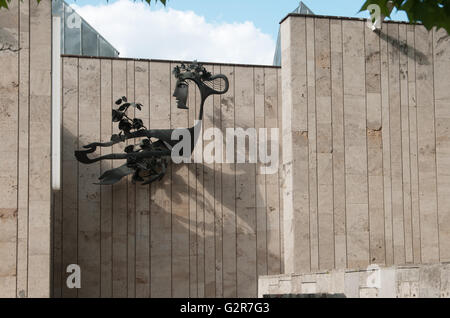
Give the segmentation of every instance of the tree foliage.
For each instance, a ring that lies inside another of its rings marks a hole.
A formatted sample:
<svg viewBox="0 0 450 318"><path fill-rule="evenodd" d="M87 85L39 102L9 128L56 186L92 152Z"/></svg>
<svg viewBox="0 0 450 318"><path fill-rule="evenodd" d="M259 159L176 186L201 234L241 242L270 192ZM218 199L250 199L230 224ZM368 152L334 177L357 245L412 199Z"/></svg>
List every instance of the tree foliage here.
<svg viewBox="0 0 450 318"><path fill-rule="evenodd" d="M410 23L421 23L429 30L436 26L437 29L444 28L450 35L450 0L392 0L393 7L400 11L406 12ZM390 12L388 4L389 0L366 0L360 11L366 10L370 4L375 4L379 6L383 15L390 18Z"/></svg>
<svg viewBox="0 0 450 318"><path fill-rule="evenodd" d="M8 8L8 4L12 2L10 1L19 1L17 0L0 0L0 9L3 8ZM167 0L140 0L146 2L150 5L153 2L157 3L158 1L162 3L164 5L166 5ZM43 0L36 0L38 3L42 1ZM107 2L109 1L107 0L106 0ZM24 0L19 0L22 1ZM137 0L133 0L135 1Z"/></svg>

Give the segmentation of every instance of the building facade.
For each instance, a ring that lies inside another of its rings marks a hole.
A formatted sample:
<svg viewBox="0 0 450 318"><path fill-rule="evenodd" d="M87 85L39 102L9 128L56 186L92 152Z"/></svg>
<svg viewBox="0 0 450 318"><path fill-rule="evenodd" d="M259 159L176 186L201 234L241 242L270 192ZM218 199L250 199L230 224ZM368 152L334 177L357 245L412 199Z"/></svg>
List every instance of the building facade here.
<svg viewBox="0 0 450 318"><path fill-rule="evenodd" d="M448 114L450 84L446 75L450 69L449 36L443 29L427 31L422 25L412 25L396 22L384 22L381 30L374 32L366 26L366 20L292 14L281 22L282 46L282 104L284 203L284 262L286 274L320 273L332 270L365 271L373 265L384 267L399 265L441 264L449 262L450 207L448 203L448 129L450 121ZM440 276L439 269L432 282L439 286L442 275L448 281L448 270ZM446 282L443 293L449 289ZM295 282L293 288L300 287Z"/></svg>
<svg viewBox="0 0 450 318"><path fill-rule="evenodd" d="M52 24L51 3L25 0L0 11L0 64L3 71L0 77L0 125L8 137L1 154L7 168L2 169L1 182L4 198L0 204L0 291L4 297L250 297L284 293L343 293L347 296L447 295L443 293L415 293L439 279L440 288L446 289L449 272L443 263L450 261L449 163L450 85L447 76L450 70L450 37L442 30L427 31L423 26L388 21L375 33L360 19L290 14L281 23L281 67L249 65L204 64L210 72L226 74L232 84L229 93L209 99L205 109L204 128L279 128L280 168L273 174L261 174L262 164L203 163L174 165L162 181L145 187L125 180L114 186L93 185L100 173L117 164L106 161L88 166L76 162L73 152L89 141L108 140L117 128L111 124L112 103L123 95L144 105L140 115L150 128L191 127L198 111L199 94L191 88L189 111L177 109L172 93L175 81L170 71L179 61L120 59L116 57L55 56L61 67L52 70ZM382 277L395 277L398 287L364 286L372 266L379 266ZM81 269L81 289L67 288L67 265L78 264ZM61 170L52 169L51 159L57 152ZM61 97L52 102L52 88L60 86ZM419 269L405 274L404 265ZM62 136L55 147L55 130ZM55 175L61 186L51 186ZM394 295L392 287L406 291ZM51 75L60 75L53 84ZM332 276L319 276L327 271ZM111 150L122 151L117 145Z"/></svg>

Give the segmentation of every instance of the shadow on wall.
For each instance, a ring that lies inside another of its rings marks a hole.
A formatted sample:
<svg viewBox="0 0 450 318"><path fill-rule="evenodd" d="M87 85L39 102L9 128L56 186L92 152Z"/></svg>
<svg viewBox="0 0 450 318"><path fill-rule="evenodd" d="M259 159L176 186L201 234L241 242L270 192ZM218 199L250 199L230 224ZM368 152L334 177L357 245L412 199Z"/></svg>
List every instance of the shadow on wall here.
<svg viewBox="0 0 450 318"><path fill-rule="evenodd" d="M420 51L404 42L399 41L398 39L394 38L386 33L385 33L379 29L375 31L381 39L388 42L389 43L402 54L408 56L409 53L412 52L416 58L417 62L421 65L428 65L431 63L430 62L426 55Z"/></svg>
<svg viewBox="0 0 450 318"><path fill-rule="evenodd" d="M84 136L76 137L64 127L63 138L62 190L54 193L53 242L53 297L165 297L176 296L175 289L183 290L186 297L256 295L258 274L276 274L272 268L281 268L281 255L257 248L257 232L264 231L263 240L280 240L280 233L276 233L274 239L267 226L267 216L273 209L264 206L263 229L257 227L258 202L263 202L265 196L253 182L252 202L242 202L236 180L248 180L256 177L252 169L258 169L257 164L228 164L234 169L232 174L223 171L222 165L194 164L170 164L166 175L161 181L145 186L131 184L131 176L112 186L94 185L101 173L112 166L110 160L90 165L78 164L72 150L80 149L88 137ZM78 264L81 268L81 289L67 289L66 284L66 267L71 264ZM117 153L121 153L126 143L122 143L109 149ZM219 173L221 179L219 187L215 178ZM121 165L123 161L116 161L115 166ZM99 150L90 156L99 156ZM239 292L244 287L250 290ZM265 264L258 263L265 258ZM239 189L246 189L244 184Z"/></svg>

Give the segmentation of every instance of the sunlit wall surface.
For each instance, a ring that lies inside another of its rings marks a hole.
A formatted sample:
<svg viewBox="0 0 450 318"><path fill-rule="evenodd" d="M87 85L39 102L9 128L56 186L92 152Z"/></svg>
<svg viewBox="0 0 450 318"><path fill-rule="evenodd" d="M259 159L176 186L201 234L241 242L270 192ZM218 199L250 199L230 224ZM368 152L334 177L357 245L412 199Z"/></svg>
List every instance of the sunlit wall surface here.
<svg viewBox="0 0 450 318"><path fill-rule="evenodd" d="M281 66L281 35L279 30L277 41L276 49L274 57L273 64L275 66ZM294 13L307 14L314 15L314 13L302 2L300 2L299 6L293 11L291 12Z"/></svg>

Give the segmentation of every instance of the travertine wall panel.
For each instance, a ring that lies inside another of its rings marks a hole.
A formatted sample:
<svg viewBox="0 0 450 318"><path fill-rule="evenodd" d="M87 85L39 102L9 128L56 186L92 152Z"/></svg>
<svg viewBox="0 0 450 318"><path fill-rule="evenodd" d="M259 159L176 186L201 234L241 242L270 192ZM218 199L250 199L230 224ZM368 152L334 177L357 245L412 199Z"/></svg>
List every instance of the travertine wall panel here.
<svg viewBox="0 0 450 318"><path fill-rule="evenodd" d="M2 166L0 174L0 188L2 192L2 199L0 205L0 297L48 297L50 293L51 205L50 165L51 137L51 1L45 1L38 5L35 1L11 1L9 10L0 9L0 127L4 135L4 141L0 155Z"/></svg>
<svg viewBox="0 0 450 318"><path fill-rule="evenodd" d="M448 261L450 246L448 240L450 212L447 205L448 191L447 168L450 164L447 154L448 116L450 105L448 80L450 43L448 34L441 30L428 32L423 26L392 22L384 22L380 31L372 32L363 20L291 14L282 22L283 148L283 197L285 233L284 254L286 273L301 273L338 268L357 269L365 268L371 264L418 264Z"/></svg>
<svg viewBox="0 0 450 318"><path fill-rule="evenodd" d="M99 186L93 184L102 172L123 163L107 161L91 165L82 165L75 160L73 152L84 144L98 140L107 141L118 126L111 123L111 112L115 100L123 96L143 104L143 110L135 113L150 128L172 128L192 126L199 113L200 94L191 84L188 111L178 109L172 94L176 81L171 72L178 62L119 59L104 59L64 56L62 60L63 118L63 172L62 203L58 213L62 221L55 224L54 231L63 234L55 239L55 246L62 246L62 253L55 253L53 275L60 278L54 281L53 290L56 297L256 297L258 275L278 274L282 271L280 190L278 169L274 174L266 175L261 173L262 163L199 163L172 165L163 180L149 186L135 185L127 178L112 186ZM221 129L224 135L227 128L277 128L281 120L280 71L277 67L207 64L208 70L226 75L230 81L230 89L226 94L209 98L204 109L203 130L214 127ZM65 271L68 264L79 264L81 268L81 289L67 289L65 282L67 275ZM125 144L119 144L111 148L102 148L101 153L122 152ZM200 153L211 142L220 144L218 139L197 144Z"/></svg>

